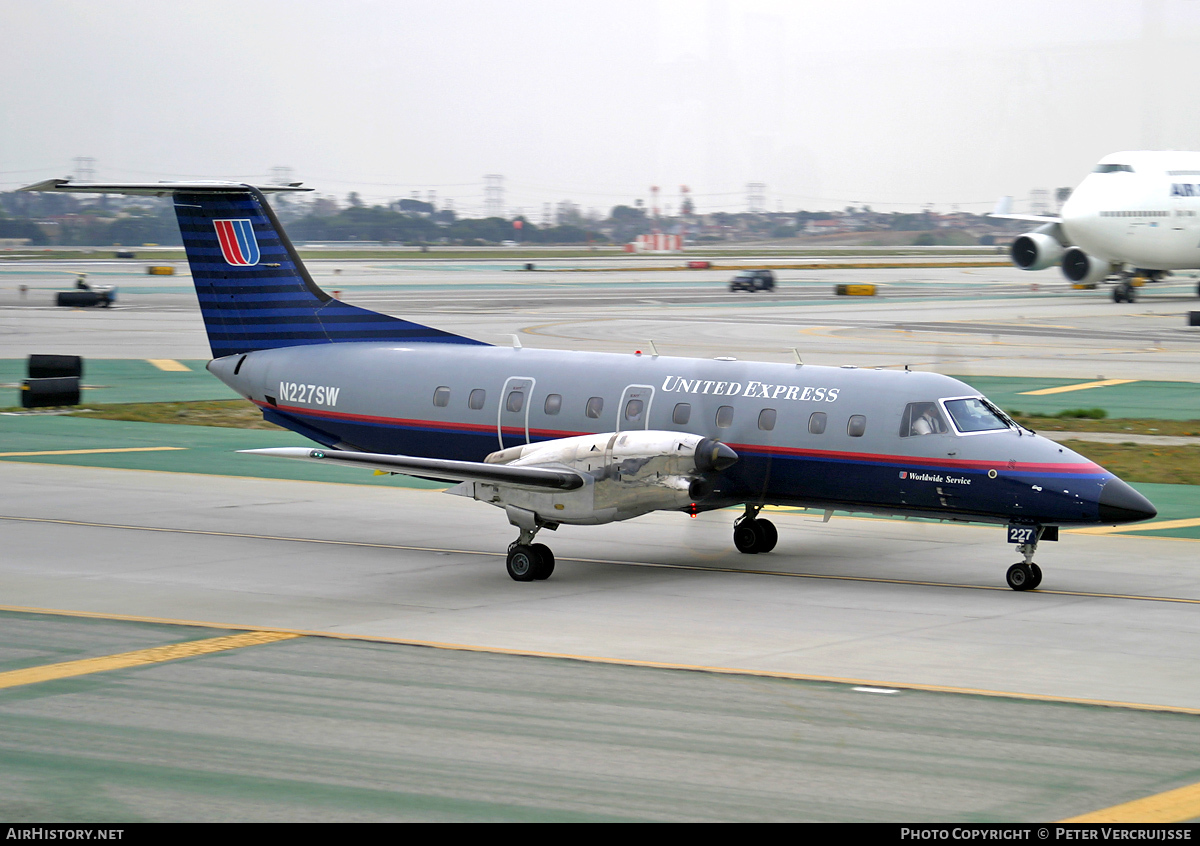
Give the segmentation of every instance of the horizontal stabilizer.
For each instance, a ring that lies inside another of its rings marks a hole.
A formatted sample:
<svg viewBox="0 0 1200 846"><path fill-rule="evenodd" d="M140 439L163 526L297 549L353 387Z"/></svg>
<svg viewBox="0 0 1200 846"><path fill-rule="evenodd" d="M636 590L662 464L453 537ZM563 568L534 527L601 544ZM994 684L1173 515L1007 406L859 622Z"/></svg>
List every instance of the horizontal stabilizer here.
<svg viewBox="0 0 1200 846"><path fill-rule="evenodd" d="M263 193L294 192L306 192L314 189L301 187L300 183L285 185L269 185L249 186L244 183L221 181L164 182L152 183L72 183L70 179L51 179L18 189L23 192L56 192L97 193L154 196L165 196L177 193L244 193L250 186Z"/></svg>
<svg viewBox="0 0 1200 846"><path fill-rule="evenodd" d="M576 490L585 484L584 477L578 472L564 468L516 466L371 453L298 447L285 447L238 451L247 454L324 462L448 481L477 481L565 491Z"/></svg>

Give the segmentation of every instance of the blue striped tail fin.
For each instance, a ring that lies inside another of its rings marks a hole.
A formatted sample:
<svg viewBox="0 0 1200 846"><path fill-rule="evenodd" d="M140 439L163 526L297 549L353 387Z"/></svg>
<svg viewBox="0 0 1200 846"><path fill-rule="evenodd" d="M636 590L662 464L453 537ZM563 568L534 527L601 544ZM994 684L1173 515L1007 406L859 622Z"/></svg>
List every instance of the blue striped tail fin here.
<svg viewBox="0 0 1200 846"><path fill-rule="evenodd" d="M482 342L340 302L315 285L261 191L251 185L208 189L193 185L173 191L177 218L214 358L264 349L313 344L369 341L424 342L478 344Z"/></svg>

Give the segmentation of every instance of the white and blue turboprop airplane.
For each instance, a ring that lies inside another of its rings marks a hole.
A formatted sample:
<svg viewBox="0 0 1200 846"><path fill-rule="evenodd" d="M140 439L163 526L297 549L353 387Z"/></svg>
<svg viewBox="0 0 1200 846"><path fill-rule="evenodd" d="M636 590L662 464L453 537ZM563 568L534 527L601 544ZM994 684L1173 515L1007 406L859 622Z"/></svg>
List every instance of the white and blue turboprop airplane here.
<svg viewBox="0 0 1200 846"><path fill-rule="evenodd" d="M1093 287L1111 277L1117 280L1112 293L1115 302L1134 302L1141 281L1160 281L1173 270L1200 269L1200 152L1168 151L1128 151L1105 155L1065 202L1059 216L1011 214L1011 197L1002 198L990 216L1043 224L1015 239L1009 252L1014 264L1021 269L1037 271L1059 264L1066 279L1080 287Z"/></svg>
<svg viewBox="0 0 1200 846"><path fill-rule="evenodd" d="M777 529L759 514L767 504L861 511L1006 525L1024 560L1009 567L1006 580L1015 591L1036 588L1043 575L1032 559L1039 540L1057 540L1058 527L1135 522L1157 514L1151 502L1101 466L1018 425L969 385L940 374L633 354L625 355L494 346L334 300L313 282L264 195L299 188L206 182L106 184L50 180L21 190L172 196L212 352L209 371L261 408L264 418L314 440L320 447L249 450L257 454L375 469L458 483L447 491L501 507L520 534L508 549L507 570L515 581L545 580L554 571L554 554L534 538L541 529L622 521L660 509L692 514L741 504L745 511L733 523L734 545L743 553L767 553L777 544Z"/></svg>

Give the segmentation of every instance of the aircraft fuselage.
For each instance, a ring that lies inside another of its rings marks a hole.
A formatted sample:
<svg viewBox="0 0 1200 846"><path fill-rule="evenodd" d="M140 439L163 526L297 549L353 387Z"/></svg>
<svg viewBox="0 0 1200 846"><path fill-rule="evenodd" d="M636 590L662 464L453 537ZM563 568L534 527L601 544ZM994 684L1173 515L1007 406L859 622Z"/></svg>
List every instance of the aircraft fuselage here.
<svg viewBox="0 0 1200 846"><path fill-rule="evenodd" d="M1120 516L1103 506L1124 483L1089 460L1045 438L1012 426L984 431L962 431L955 415L962 399L981 396L967 384L940 374L756 362L441 344L343 343L265 350L213 360L208 369L261 407L267 418L334 448L478 462L501 448L583 434L646 429L704 435L731 446L740 459L720 474L712 494L696 505L697 511L748 502L985 521L1061 525L1091 524ZM917 435L905 430L915 404L936 403L943 430Z"/></svg>

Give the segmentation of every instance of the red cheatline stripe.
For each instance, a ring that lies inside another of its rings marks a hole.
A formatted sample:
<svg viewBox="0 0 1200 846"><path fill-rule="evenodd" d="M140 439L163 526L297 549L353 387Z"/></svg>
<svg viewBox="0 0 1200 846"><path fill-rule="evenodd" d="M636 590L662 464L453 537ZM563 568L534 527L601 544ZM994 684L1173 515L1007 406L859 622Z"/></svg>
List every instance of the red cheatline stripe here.
<svg viewBox="0 0 1200 846"><path fill-rule="evenodd" d="M1075 464L1017 463L1015 467L1008 467L1006 462L939 459L911 456L815 450L786 447L774 447L748 444L728 443L734 450L746 453L847 461L859 461L923 467L940 467L948 469L975 470L993 469L1020 472L1059 473L1077 475L1099 475L1108 473L1101 467L1091 462ZM283 405L274 406L260 401L253 401L259 406L297 415L339 420L405 427L495 434L496 429L494 425L382 417ZM531 429L530 435L553 438L572 437L592 433ZM524 427L506 427L502 428L505 434L520 435L525 433Z"/></svg>
<svg viewBox="0 0 1200 846"><path fill-rule="evenodd" d="M1100 474L1108 472L1093 462L1077 463L1041 463L1019 462L1010 469L1005 462L956 459L941 459L926 457L831 451L810 450L798 448L729 443L731 448L748 452L846 460L886 461L899 464L916 464L953 469L1007 469L1031 472L1048 472L1070 474Z"/></svg>

